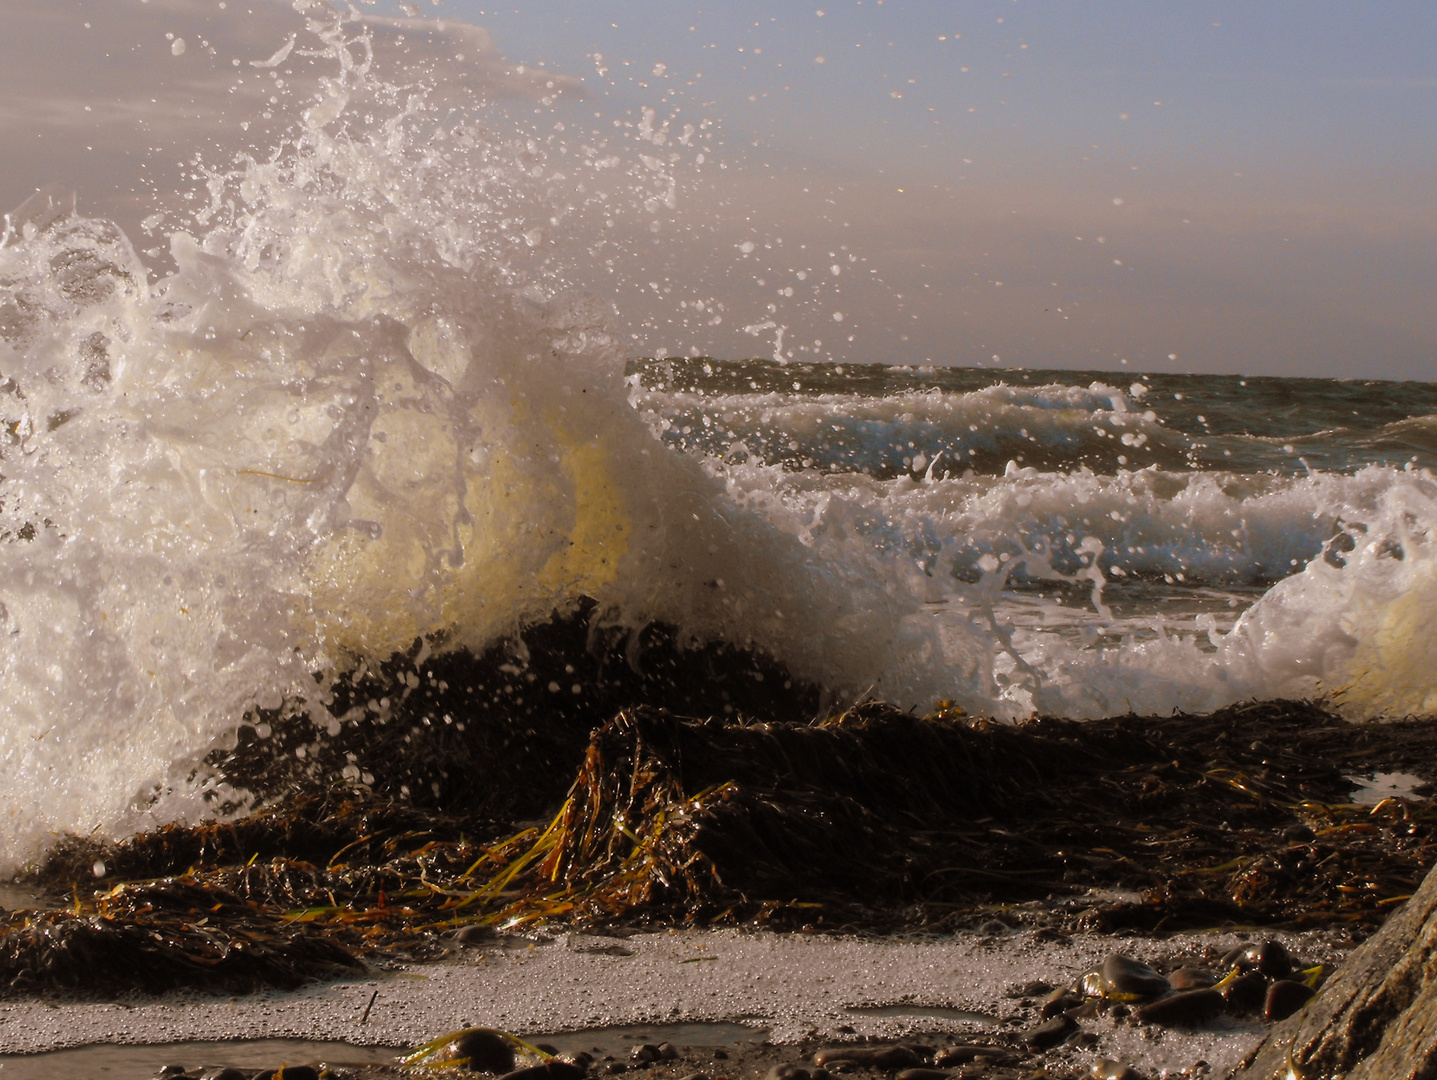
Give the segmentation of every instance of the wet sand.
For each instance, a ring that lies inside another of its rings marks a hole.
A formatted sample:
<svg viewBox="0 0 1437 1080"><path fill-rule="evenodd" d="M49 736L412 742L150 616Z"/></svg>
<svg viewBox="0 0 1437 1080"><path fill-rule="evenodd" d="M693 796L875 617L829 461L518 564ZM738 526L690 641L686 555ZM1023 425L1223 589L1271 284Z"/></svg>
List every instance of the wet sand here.
<svg viewBox="0 0 1437 1080"><path fill-rule="evenodd" d="M298 1039L377 1047L411 1046L469 1024L498 1027L528 1037L590 1031L583 1039L564 1039L561 1049L616 1046L612 1027L692 1025L728 1021L750 1028L755 1042L788 1045L926 1035L978 1039L1025 1030L1038 1020L1034 997L1014 996L1016 986L1041 979L1055 986L1075 979L1117 950L1167 969L1181 958L1220 953L1244 938L1232 931L1175 935L1160 939L1083 933L1057 942L1026 930L992 935L968 932L936 939L844 937L721 930L655 932L616 937L577 933L546 939L505 938L464 949L436 964L406 965L375 977L341 981L296 992L233 997L180 996L115 1003L16 1002L0 1005L0 1053L28 1055L91 1044L141 1044ZM1050 1051L1042 1064L1072 1068L1102 1056L1119 1057L1155 1076L1205 1062L1220 1076L1260 1039L1261 1024L1223 1019L1196 1031L1134 1026L1100 1017L1082 1022L1097 1042ZM1334 965L1342 958L1336 933L1273 934L1306 960ZM2 1077L26 1076L37 1065L57 1076L66 1056L3 1060ZM688 1044L735 1043L735 1029L689 1029ZM767 1058L760 1052L750 1066L742 1054L724 1068L729 1076L762 1075ZM120 1080L128 1075L120 1054L105 1075ZM220 1047L215 1060L182 1062L193 1067L226 1064ZM236 1064L273 1067L278 1061L244 1060Z"/></svg>

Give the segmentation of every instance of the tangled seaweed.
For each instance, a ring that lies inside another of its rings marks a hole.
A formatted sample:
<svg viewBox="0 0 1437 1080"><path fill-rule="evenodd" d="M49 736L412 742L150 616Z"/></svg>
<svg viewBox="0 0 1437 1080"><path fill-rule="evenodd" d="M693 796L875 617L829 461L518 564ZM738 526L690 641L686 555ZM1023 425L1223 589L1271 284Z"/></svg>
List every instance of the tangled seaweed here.
<svg viewBox="0 0 1437 1080"><path fill-rule="evenodd" d="M755 922L778 927L941 931L994 919L1051 926L1167 930L1233 924L1374 926L1415 887L1437 853L1437 806L1427 798L1387 799L1374 807L1351 804L1349 774L1402 766L1430 778L1434 735L1431 724L1350 725L1314 705L1282 702L1234 707L1205 717L1126 718L1084 723L1045 720L1014 726L952 716L916 717L871 704L818 723L688 720L654 708L626 709L593 732L566 797L547 822L522 828L382 797L362 784L293 793L246 817L189 828L171 826L115 844L71 839L57 847L31 883L57 897L56 910L10 914L0 929L0 992L96 995L192 987L235 992L349 973L364 966L443 956L464 936L523 931L534 926ZM1094 903L1094 889L1130 890L1138 901Z"/></svg>

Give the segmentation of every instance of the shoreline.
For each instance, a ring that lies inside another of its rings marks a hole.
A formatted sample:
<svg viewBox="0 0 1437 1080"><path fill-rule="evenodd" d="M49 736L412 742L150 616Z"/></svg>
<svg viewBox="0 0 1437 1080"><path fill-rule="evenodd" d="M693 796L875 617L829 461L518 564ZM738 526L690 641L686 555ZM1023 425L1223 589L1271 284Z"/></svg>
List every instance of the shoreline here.
<svg viewBox="0 0 1437 1080"><path fill-rule="evenodd" d="M752 1025L757 1039L789 1049L862 1039L957 1036L967 1040L1021 1032L1037 1022L1036 999L1014 995L1022 985L1039 979L1056 986L1074 981L1115 950L1168 968L1182 958L1220 953L1251 936L1228 930L1155 937L1083 933L1059 940L1032 930L999 935L964 932L937 939L826 936L733 930L687 930L638 933L621 937L576 932L551 939L502 938L434 963L404 966L381 977L337 981L290 992L215 999L187 993L157 1000L99 1003L28 1001L0 1004L0 1054L33 1054L100 1043L145 1045L224 1040L299 1039L373 1046L412 1046L462 1026L493 1026L530 1038L620 1027L728 1023ZM1075 1067L1108 1055L1153 1073L1206 1061L1217 1075L1232 1067L1262 1039L1260 1022L1223 1020L1195 1030L1135 1026L1100 1017L1082 1022L1096 1042L1049 1052L1043 1062ZM1306 959L1334 966L1346 952L1331 931L1269 934ZM359 1020L376 990L366 1023Z"/></svg>

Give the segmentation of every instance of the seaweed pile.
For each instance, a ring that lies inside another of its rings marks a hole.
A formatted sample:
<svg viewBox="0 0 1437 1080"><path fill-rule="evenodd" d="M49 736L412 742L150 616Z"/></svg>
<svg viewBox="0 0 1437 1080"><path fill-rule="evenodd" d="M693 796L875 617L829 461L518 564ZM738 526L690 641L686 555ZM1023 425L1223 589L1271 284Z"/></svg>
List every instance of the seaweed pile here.
<svg viewBox="0 0 1437 1080"><path fill-rule="evenodd" d="M195 827L171 826L111 844L70 837L55 847L29 883L56 898L52 910L9 913L0 923L0 994L51 992L95 996L190 987L229 992L297 984L385 963L441 957L465 939L550 925L752 924L822 931L944 931L990 923L1159 931L1222 925L1306 926L1341 923L1360 937L1412 891L1437 854L1437 804L1423 796L1352 805L1349 775L1401 768L1435 781L1437 731L1430 722L1351 725L1314 703L1274 702L1236 706L1208 716L1125 717L1095 722L1037 720L1014 726L948 713L919 718L873 702L821 720L797 718L805 688L766 698L770 716L685 717L651 702L621 709L581 737L582 709L536 711L508 723L446 701L446 723L352 723L318 746L294 724L221 755L233 778L264 776L262 754L290 763L255 811ZM745 654L674 653L664 678L646 682L629 667L611 677L613 685L673 696L715 674L744 668ZM418 662L395 659L425 673L393 684L443 695L493 672L492 660ZM447 764L445 782L422 788L414 780ZM386 754L395 768L374 778ZM538 822L511 819L542 809Z"/></svg>

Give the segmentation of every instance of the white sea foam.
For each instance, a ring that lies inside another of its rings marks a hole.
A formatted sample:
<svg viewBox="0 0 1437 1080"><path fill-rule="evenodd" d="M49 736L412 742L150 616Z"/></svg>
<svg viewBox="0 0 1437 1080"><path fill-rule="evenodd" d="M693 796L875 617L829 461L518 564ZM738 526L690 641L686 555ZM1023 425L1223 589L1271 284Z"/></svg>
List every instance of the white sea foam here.
<svg viewBox="0 0 1437 1080"><path fill-rule="evenodd" d="M842 695L872 694L924 708L941 699L1004 716L1212 708L1246 696L1338 691L1354 712L1431 710L1437 485L1428 474L1369 468L1351 476L1265 477L1044 471L1015 464L1005 475L882 479L814 467L781 468L740 453L684 454L663 446L661 403L631 404L612 316L568 286L544 239L620 194L651 216L677 200L672 162L614 153L602 200L527 135L497 138L472 122L441 120L371 77L335 22L318 27L342 70L291 142L270 159L211 172L193 229L170 237L175 273L156 285L115 227L76 215L52 192L11 219L0 254L0 411L5 427L0 495L0 863L31 858L57 831L114 832L203 812L193 766L252 708L299 702L324 727L327 680L357 657L383 657L427 634L475 648L590 595L614 624L670 621L695 640L722 639L766 650ZM895 442L894 430L919 422L1023 430L1037 416L1106 429L1102 439L1166 437L1115 388L997 389L954 401L904 396L888 401L730 401L731 424L780 431L812 449L831 443L825 424ZM1124 577L1271 582L1300 565L1240 620L1124 623L1107 601ZM1020 563L1026 576L1075 584L1078 600L1023 600L1007 590ZM1312 559L1342 529L1352 550ZM344 126L358 102L378 120Z"/></svg>

